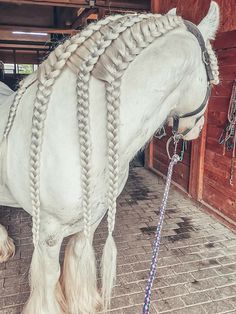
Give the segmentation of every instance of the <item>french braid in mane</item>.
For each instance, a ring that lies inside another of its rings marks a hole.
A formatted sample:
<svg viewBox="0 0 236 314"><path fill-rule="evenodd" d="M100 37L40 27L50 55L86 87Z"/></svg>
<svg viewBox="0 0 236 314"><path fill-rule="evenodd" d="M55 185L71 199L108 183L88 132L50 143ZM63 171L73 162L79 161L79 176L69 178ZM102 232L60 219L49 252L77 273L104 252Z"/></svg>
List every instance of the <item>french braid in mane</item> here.
<svg viewBox="0 0 236 314"><path fill-rule="evenodd" d="M3 137L2 141L0 145L0 185L4 185L6 182L7 171L6 166L6 162L8 142L8 136L9 134L14 121L17 109L21 99L26 89L24 82L25 81L21 81L20 84L19 88L16 93L14 100L11 106L10 107L7 123L4 130Z"/></svg>

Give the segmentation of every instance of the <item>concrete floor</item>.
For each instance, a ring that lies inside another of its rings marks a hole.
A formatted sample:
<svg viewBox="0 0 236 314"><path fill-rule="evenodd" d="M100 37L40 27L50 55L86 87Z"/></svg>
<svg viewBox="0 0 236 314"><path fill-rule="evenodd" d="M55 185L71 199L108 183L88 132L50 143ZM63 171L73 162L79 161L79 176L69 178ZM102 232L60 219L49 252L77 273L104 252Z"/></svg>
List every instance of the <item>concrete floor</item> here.
<svg viewBox="0 0 236 314"><path fill-rule="evenodd" d="M170 195L162 236L162 242L159 261L158 277L154 285L150 314L165 313L179 314L224 313L236 313L236 235L201 210L187 198L172 188ZM118 274L114 297L112 301L112 314L140 314L150 265L151 249L158 217L158 208L160 204L164 186L163 180L143 168L135 168L131 170L128 183L118 201L118 208L115 235L118 248ZM0 265L0 314L19 314L28 296L29 291L27 275L29 268L32 251L31 228L31 218L23 210L0 207L1 223L8 227L9 233L14 239L17 247L16 256L7 263ZM99 257L106 237L106 221L103 221L96 233L94 244Z"/></svg>

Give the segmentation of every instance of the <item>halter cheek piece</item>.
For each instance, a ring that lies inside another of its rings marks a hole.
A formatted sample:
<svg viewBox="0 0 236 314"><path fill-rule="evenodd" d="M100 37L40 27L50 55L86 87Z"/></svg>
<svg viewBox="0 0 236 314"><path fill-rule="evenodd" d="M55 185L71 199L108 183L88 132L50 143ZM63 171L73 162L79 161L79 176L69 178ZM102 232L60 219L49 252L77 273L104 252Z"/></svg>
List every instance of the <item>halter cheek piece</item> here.
<svg viewBox="0 0 236 314"><path fill-rule="evenodd" d="M190 117L192 117L201 112L206 106L210 96L211 92L211 83L214 79L210 64L210 60L209 55L207 51L203 37L196 25L189 21L185 20L184 21L188 31L192 33L196 38L201 48L202 56L202 60L205 66L207 77L208 82L207 91L204 99L202 103L199 107L199 108L191 112L185 114L181 116L177 115L173 115L173 129L172 129L174 136L180 138L187 135L192 129L187 129L183 132L182 133L178 133L180 119ZM196 118L194 126L196 125L198 121L202 118L203 115L202 115L197 118Z"/></svg>

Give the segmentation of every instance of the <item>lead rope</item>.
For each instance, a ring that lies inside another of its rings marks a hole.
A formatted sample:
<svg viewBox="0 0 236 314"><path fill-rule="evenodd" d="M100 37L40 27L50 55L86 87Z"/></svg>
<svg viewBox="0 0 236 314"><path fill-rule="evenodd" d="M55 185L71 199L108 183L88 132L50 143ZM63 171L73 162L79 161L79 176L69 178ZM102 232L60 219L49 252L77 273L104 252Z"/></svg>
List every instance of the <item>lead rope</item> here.
<svg viewBox="0 0 236 314"><path fill-rule="evenodd" d="M156 276L157 271L157 267L158 255L160 247L161 232L164 220L164 216L167 204L171 181L173 170L174 165L176 165L180 159L180 156L176 153L177 149L177 145L179 140L175 140L175 149L174 154L171 159L170 163L168 167L168 170L166 182L164 193L160 209L160 215L159 220L156 231L155 238L153 245L153 252L150 270L149 275L149 277L146 288L143 309L143 314L149 314L149 310L151 298L151 293L154 280Z"/></svg>

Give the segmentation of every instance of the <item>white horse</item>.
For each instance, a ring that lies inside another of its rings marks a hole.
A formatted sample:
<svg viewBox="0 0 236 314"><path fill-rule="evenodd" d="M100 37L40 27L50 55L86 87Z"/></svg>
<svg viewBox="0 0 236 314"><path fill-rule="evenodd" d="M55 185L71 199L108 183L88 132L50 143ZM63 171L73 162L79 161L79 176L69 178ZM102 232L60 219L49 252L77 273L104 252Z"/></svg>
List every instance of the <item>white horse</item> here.
<svg viewBox="0 0 236 314"><path fill-rule="evenodd" d="M115 222L116 199L127 181L129 163L138 150L147 142L166 119L195 111L202 103L208 87L208 80L200 46L195 36L187 29L183 20L172 11L164 16L152 14L140 15L112 16L91 25L56 48L42 64L37 72L31 75L21 82L19 90L14 94L0 85L0 114L1 167L0 203L4 205L22 207L33 217L33 241L35 249L32 257L30 283L31 293L23 313L28 314L95 313L97 305L101 302L96 283L96 270L94 253L92 245L94 231L108 210L108 236L104 249L102 261L102 299L105 310L109 304L116 273L116 247L112 236ZM197 27L203 36L210 59L210 65L213 75L211 84L218 84L218 71L217 60L208 40L214 38L219 22L219 10L216 3L212 1L208 14ZM203 118L196 122L204 113L205 107L192 116L179 119L178 132L184 132L187 128L192 130L184 136L188 140L198 136L203 124ZM0 227L0 262L4 262L14 254L14 243L8 236L5 227ZM67 246L62 275L59 263L59 252L63 238L73 234ZM62 289L59 281L60 274L62 278Z"/></svg>

